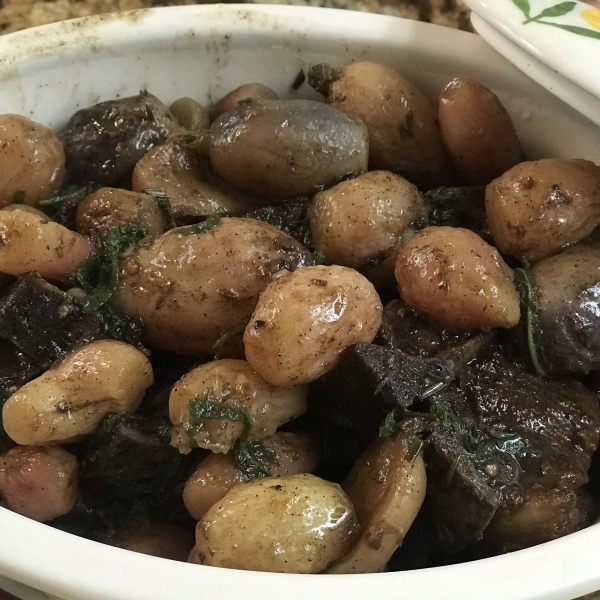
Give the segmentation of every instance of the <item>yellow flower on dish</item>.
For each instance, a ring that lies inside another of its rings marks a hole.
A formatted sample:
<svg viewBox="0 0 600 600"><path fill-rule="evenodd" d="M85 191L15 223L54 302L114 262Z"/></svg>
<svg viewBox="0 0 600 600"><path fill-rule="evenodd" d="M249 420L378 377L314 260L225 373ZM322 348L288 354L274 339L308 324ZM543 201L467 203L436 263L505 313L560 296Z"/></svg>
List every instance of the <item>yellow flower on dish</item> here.
<svg viewBox="0 0 600 600"><path fill-rule="evenodd" d="M596 29L600 30L600 9L586 9L580 13L583 19L592 27Z"/></svg>

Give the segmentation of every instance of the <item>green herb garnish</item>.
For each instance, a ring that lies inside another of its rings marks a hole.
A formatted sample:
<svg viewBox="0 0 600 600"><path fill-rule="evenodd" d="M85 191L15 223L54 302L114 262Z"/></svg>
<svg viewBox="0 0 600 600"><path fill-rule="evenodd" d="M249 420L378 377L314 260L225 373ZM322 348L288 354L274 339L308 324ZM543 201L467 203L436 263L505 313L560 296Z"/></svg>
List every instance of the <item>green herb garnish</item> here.
<svg viewBox="0 0 600 600"><path fill-rule="evenodd" d="M394 435L398 423L408 417L420 417L430 421L436 425L438 430L456 440L466 453L477 470L486 477L490 477L488 470L490 464L501 455L506 456L518 465L518 461L525 458L538 456L538 452L533 448L527 439L515 432L502 426L486 426L476 429L469 429L447 404L436 402L430 406L429 413L409 411L399 408L392 409L386 416L379 429L379 437L388 438ZM409 455L415 457L421 451L423 443L419 438L415 437L412 445L409 449Z"/></svg>
<svg viewBox="0 0 600 600"><path fill-rule="evenodd" d="M132 317L125 315L107 303L102 306L98 309L97 313L101 320L104 332L107 338L124 342L135 346L146 353L148 353L147 349L141 344L144 331L144 323L142 319L137 317Z"/></svg>
<svg viewBox="0 0 600 600"><path fill-rule="evenodd" d="M435 417L439 429L457 440L472 461L476 469L485 476L489 477L486 469L494 458L500 454L508 457L518 464L518 461L524 458L537 456L538 452L533 448L528 440L516 432L502 426L487 426L471 431L453 411L447 404L435 403L430 408L430 414Z"/></svg>
<svg viewBox="0 0 600 600"><path fill-rule="evenodd" d="M245 410L236 407L223 405L209 400L207 395L203 398L196 398L190 401L188 405L189 417L187 433L191 437L202 428L202 419L220 419L240 422L244 425L244 429L246 433L251 429L253 423L251 418Z"/></svg>
<svg viewBox="0 0 600 600"><path fill-rule="evenodd" d="M547 375L551 369L551 365L545 356L541 342L541 328L538 313L537 287L532 272L527 268L516 268L514 271L514 282L520 298L521 322L525 330L527 345L531 361L536 372L542 376Z"/></svg>
<svg viewBox="0 0 600 600"><path fill-rule="evenodd" d="M95 432L95 437L105 439L113 434L115 430L119 423L123 422L125 413L118 413L114 412L108 414L100 423Z"/></svg>
<svg viewBox="0 0 600 600"><path fill-rule="evenodd" d="M185 236L193 235L203 233L212 229L218 225L220 221L221 217L217 215L209 216L204 222L197 223L188 227L183 227L178 230L178 233Z"/></svg>
<svg viewBox="0 0 600 600"><path fill-rule="evenodd" d="M439 403L433 403L430 408L430 413L436 420L439 428L443 433L448 434L457 439L462 447L469 453L473 453L478 443L476 439L462 421L452 410L447 404Z"/></svg>
<svg viewBox="0 0 600 600"><path fill-rule="evenodd" d="M578 338L582 345L588 349L592 349L594 345L595 331L594 326L588 325L590 326L585 326L580 329L578 333Z"/></svg>
<svg viewBox="0 0 600 600"><path fill-rule="evenodd" d="M394 434L396 429L396 425L408 416L421 416L427 418L431 417L424 413L417 413L410 411L406 411L399 408L393 408L386 416L379 429L379 438L391 438ZM422 450L424 445L424 441L412 435L408 440L408 452L406 458L412 463Z"/></svg>
<svg viewBox="0 0 600 600"><path fill-rule="evenodd" d="M19 189L13 194L12 203L15 204L24 204L26 196L26 191L23 189Z"/></svg>
<svg viewBox="0 0 600 600"><path fill-rule="evenodd" d="M96 188L90 184L89 184L84 186L77 186L75 185L60 189L52 195L40 200L39 205L47 207L60 208L67 208L76 206Z"/></svg>
<svg viewBox="0 0 600 600"><path fill-rule="evenodd" d="M430 220L431 224L440 226L452 224L460 214L460 210L462 198L461 193L462 188L449 188L443 187L426 193L425 197L430 207Z"/></svg>
<svg viewBox="0 0 600 600"><path fill-rule="evenodd" d="M429 413L408 410L400 408L394 408L387 414L379 429L379 438L387 438L392 436L395 432L397 424L407 418L416 417L430 421L435 418Z"/></svg>
<svg viewBox="0 0 600 600"><path fill-rule="evenodd" d="M76 210L78 205L87 197L92 193L101 188L97 185L89 182L87 185L81 186L74 185L65 187L60 189L52 195L40 200L40 205L51 217L56 222L70 229L76 229Z"/></svg>
<svg viewBox="0 0 600 600"><path fill-rule="evenodd" d="M76 279L87 295L78 300L85 312L91 313L96 311L101 307L106 304L117 288L119 272L119 257L126 250L147 235L146 229L135 223L130 223L126 225L118 225L111 228L102 245L101 252L91 252L76 273Z"/></svg>
<svg viewBox="0 0 600 600"><path fill-rule="evenodd" d="M246 327L250 320L250 317L247 317L221 334L213 346L214 356L214 360L220 360L223 349L232 338L244 332Z"/></svg>
<svg viewBox="0 0 600 600"><path fill-rule="evenodd" d="M241 437L236 442L233 449L233 454L237 467L247 478L252 479L267 477L271 477L271 470L266 462L275 463L277 455L273 449L265 445L262 441L246 437Z"/></svg>
<svg viewBox="0 0 600 600"><path fill-rule="evenodd" d="M142 192L153 197L167 222L167 226L171 228L175 227L176 225L170 200L170 198L163 190L152 188L145 188Z"/></svg>
<svg viewBox="0 0 600 600"><path fill-rule="evenodd" d="M439 226L456 226L465 227L481 233L486 228L485 199L485 188L481 186L471 186L469 187L441 187L426 192L424 196L429 212L429 224Z"/></svg>
<svg viewBox="0 0 600 600"><path fill-rule="evenodd" d="M327 260L325 255L322 251L317 250L311 254L311 258L312 266L316 266L325 265Z"/></svg>
<svg viewBox="0 0 600 600"><path fill-rule="evenodd" d="M405 458L411 463L415 461L417 457L422 451L424 446L424 441L416 437L411 437L408 441L408 452Z"/></svg>
<svg viewBox="0 0 600 600"><path fill-rule="evenodd" d="M392 437L395 432L397 423L404 419L405 414L403 410L398 408L394 408L388 413L379 428L379 438L388 438Z"/></svg>
<svg viewBox="0 0 600 600"><path fill-rule="evenodd" d="M164 191L157 188L143 188L142 193L149 195L151 195L154 199L158 200L159 199L169 199L169 196Z"/></svg>
<svg viewBox="0 0 600 600"><path fill-rule="evenodd" d="M252 427L253 422L250 416L245 410L235 407L227 406L211 401L207 395L203 398L196 398L190 401L188 405L189 418L186 432L191 439L202 427L202 419L220 419L241 422L244 426L244 434L234 443L233 454L236 465L246 478L253 479L271 476L271 471L266 462L275 463L276 455L275 451L259 440L247 436Z"/></svg>

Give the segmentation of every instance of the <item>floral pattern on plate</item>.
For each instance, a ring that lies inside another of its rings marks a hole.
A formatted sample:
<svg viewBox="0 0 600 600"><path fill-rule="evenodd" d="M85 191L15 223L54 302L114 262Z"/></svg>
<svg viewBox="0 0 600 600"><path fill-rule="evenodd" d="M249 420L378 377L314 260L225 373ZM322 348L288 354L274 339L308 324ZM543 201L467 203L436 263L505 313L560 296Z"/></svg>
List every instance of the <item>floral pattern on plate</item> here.
<svg viewBox="0 0 600 600"><path fill-rule="evenodd" d="M532 6L529 0L511 0L521 11L525 17L523 24L537 23L561 29L577 35L583 36L600 40L600 8L585 8L578 13L583 21L593 28L586 27L569 24L555 20L572 13L578 8L587 6L581 2L571 1L560 2L545 8L535 14Z"/></svg>

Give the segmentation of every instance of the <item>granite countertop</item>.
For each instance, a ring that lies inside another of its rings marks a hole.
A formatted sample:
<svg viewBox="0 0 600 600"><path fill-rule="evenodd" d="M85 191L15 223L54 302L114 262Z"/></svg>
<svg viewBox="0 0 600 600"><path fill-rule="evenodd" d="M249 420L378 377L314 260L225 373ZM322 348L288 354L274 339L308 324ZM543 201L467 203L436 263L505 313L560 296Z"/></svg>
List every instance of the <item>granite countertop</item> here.
<svg viewBox="0 0 600 600"><path fill-rule="evenodd" d="M196 0L0 0L0 34L57 21L107 12L138 9L148 7L197 4ZM461 0L258 0L256 2L306 5L374 12L421 20L456 28L470 30L469 11Z"/></svg>

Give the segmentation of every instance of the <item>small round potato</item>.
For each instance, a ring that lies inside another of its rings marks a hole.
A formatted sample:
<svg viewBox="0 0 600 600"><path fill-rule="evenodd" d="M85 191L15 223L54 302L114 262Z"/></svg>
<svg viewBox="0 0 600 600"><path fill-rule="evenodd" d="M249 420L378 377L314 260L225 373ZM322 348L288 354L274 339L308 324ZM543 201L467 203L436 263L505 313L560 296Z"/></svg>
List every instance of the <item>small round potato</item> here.
<svg viewBox="0 0 600 600"><path fill-rule="evenodd" d="M511 117L496 95L488 88L474 79L467 77L457 77L445 86L440 95L438 114L441 134L447 152L452 162L472 185L485 185L524 159L523 154Z"/></svg>
<svg viewBox="0 0 600 600"><path fill-rule="evenodd" d="M65 172L65 155L62 144L50 129L23 116L9 114L0 116L0 208L14 203L17 195L21 195L21 202L37 207L39 200L54 193L61 185Z"/></svg>
<svg viewBox="0 0 600 600"><path fill-rule="evenodd" d="M44 278L53 281L62 281L73 275L94 248L93 244L86 238L49 219L43 212L29 206L13 205L0 209L0 272L17 276L34 271Z"/></svg>
<svg viewBox="0 0 600 600"><path fill-rule="evenodd" d="M188 97L182 97L173 102L169 108L170 112L174 115L180 125L189 131L196 132L207 131L210 127L210 118L206 109L196 101Z"/></svg>
<svg viewBox="0 0 600 600"><path fill-rule="evenodd" d="M446 326L462 329L488 329L498 327L510 328L518 324L520 316L519 298L513 282L513 273L496 250L472 231L460 228L444 227L428 227L417 234L399 251L395 272L400 295L409 306Z"/></svg>
<svg viewBox="0 0 600 600"><path fill-rule="evenodd" d="M76 220L77 231L82 235L91 236L95 239L101 239L105 238L111 227L136 222L145 228L150 236L155 237L161 235L165 230L164 217L156 201L149 195L130 191L118 188L102 188L84 199L77 207Z"/></svg>
<svg viewBox="0 0 600 600"><path fill-rule="evenodd" d="M38 447L26 446L16 446L0 456L0 496L4 498L7 507L15 512L35 520L43 522L54 519L71 511L77 499L78 493L78 465L76 457L57 446Z"/></svg>
<svg viewBox="0 0 600 600"><path fill-rule="evenodd" d="M148 152L136 165L132 177L132 189L141 193L147 189L156 189L168 195L173 218L179 223L188 223L212 215L238 215L247 212L248 208L255 205L210 173L206 160L201 157L192 149L177 141L171 141L156 147Z"/></svg>
<svg viewBox="0 0 600 600"><path fill-rule="evenodd" d="M484 534L483 544L494 552L501 553L512 552L543 543L565 536L592 524L596 512L595 503L584 487L577 490L569 489L552 489L536 486L529 490L523 503L515 507L503 507L496 512Z"/></svg>
<svg viewBox="0 0 600 600"><path fill-rule="evenodd" d="M230 92L217 102L211 111L211 120L217 119L220 115L233 109L241 102L251 100L275 99L279 98L275 91L270 88L259 83L249 83L241 86Z"/></svg>
<svg viewBox="0 0 600 600"><path fill-rule="evenodd" d="M243 360L224 359L206 363L191 370L174 385L169 397L169 415L173 426L171 443L183 453L188 453L194 445L222 453L230 451L236 441L246 430L246 423L230 419L201 418L199 423L192 425L190 414L190 402L208 400L220 406L241 409L251 419L252 425L247 432L252 438L262 438L274 434L277 428L305 412L308 390L306 386L284 388L271 386Z"/></svg>
<svg viewBox="0 0 600 600"><path fill-rule="evenodd" d="M244 474L237 467L232 453L223 454L211 453L201 461L193 473L186 482L183 492L183 501L192 518L199 520L215 504L222 499L231 488L240 483L248 480ZM269 465L272 477L284 477L304 473L311 473L316 469L318 459L317 444L315 440L310 434L298 432L278 432L264 439L263 443L274 450L276 454L275 462Z"/></svg>
<svg viewBox="0 0 600 600"><path fill-rule="evenodd" d="M355 536L357 527L355 514L351 502L339 486L309 474L303 474L282 478L267 478L237 485L204 515L196 529L196 549L199 560L205 565L247 570L288 573L319 573L346 551Z"/></svg>
<svg viewBox="0 0 600 600"><path fill-rule="evenodd" d="M267 286L262 294L244 333L244 343L246 358L252 367L273 385L289 386L312 382L332 369L337 362L342 351L350 345L359 342L371 343L382 321L382 307L380 299L372 284L355 270L340 265L307 267L281 276Z"/></svg>
<svg viewBox="0 0 600 600"><path fill-rule="evenodd" d="M335 574L380 572L400 545L422 506L425 496L427 484L424 460L419 451L417 439L412 440L418 446L414 449L409 438L399 435L389 439L378 439L360 456L343 485L355 508L360 528L360 535L347 553L332 565L326 572Z"/></svg>
<svg viewBox="0 0 600 600"><path fill-rule="evenodd" d="M531 275L534 279L537 293L537 311L541 332L541 342L545 355L555 372L588 373L600 368L600 297L599 293L600 273L600 242L584 240L538 262L532 268Z"/></svg>
<svg viewBox="0 0 600 600"><path fill-rule="evenodd" d="M520 163L489 184L486 189L486 211L491 233L498 249L505 254L534 261L555 252L564 246L587 237L600 224L600 167L591 162L582 160L547 159Z"/></svg>
<svg viewBox="0 0 600 600"><path fill-rule="evenodd" d="M428 189L442 185L448 185L451 172L438 129L436 111L421 90L394 70L377 63L365 61L352 64L342 70L340 77L330 85L327 101L330 105L365 123L369 134L370 169L389 170L400 174L420 187Z"/></svg>
<svg viewBox="0 0 600 600"><path fill-rule="evenodd" d="M320 187L332 184L351 174L357 175L367 170L368 158L367 129L363 123L321 102L305 100L260 100L240 104L214 121L210 131L210 162L214 171L228 183L246 193L265 198L279 199L311 194Z"/></svg>
<svg viewBox="0 0 600 600"><path fill-rule="evenodd" d="M316 194L309 210L310 226L317 250L323 252L329 262L357 269L377 285L386 286L394 283L394 266L398 249L414 235L416 225L426 223L427 212L422 195L415 186L406 180L388 171L370 171L351 180L342 182L330 189Z"/></svg>
<svg viewBox="0 0 600 600"><path fill-rule="evenodd" d="M153 382L152 367L146 356L135 347L115 340L100 340L83 346L73 352L62 361L35 379L25 384L6 401L2 409L2 421L6 433L18 444L38 446L58 442L68 442L93 432L109 412L134 412L139 406L145 391Z"/></svg>
<svg viewBox="0 0 600 600"><path fill-rule="evenodd" d="M219 336L252 314L260 294L275 273L282 269L292 269L305 265L310 259L310 253L291 237L272 225L251 219L224 218L211 230L195 234L186 234L186 228L173 229L158 238L149 246L138 246L131 256L123 261L119 287L111 300L116 307L127 315L141 317L145 324L146 341L151 347L181 354L211 353Z"/></svg>

